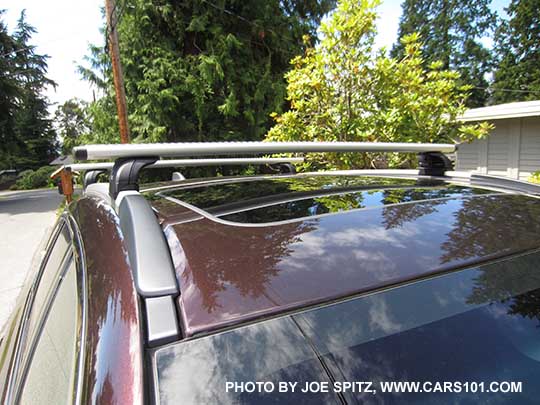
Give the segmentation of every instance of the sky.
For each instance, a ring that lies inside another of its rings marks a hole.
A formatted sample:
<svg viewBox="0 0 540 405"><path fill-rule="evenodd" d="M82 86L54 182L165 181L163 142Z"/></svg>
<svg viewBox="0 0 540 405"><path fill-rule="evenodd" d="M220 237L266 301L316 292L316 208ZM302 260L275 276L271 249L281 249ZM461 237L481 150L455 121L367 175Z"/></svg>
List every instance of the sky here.
<svg viewBox="0 0 540 405"><path fill-rule="evenodd" d="M82 80L76 70L77 64L83 64L83 58L88 52L88 44L103 44L104 39L99 30L103 23L101 8L104 4L104 0L2 0L1 9L5 9L4 20L7 24L10 32L15 28L16 22L22 9L26 9L27 21L38 30L32 40L32 44L36 45L38 53L49 55L48 66L48 77L58 84L57 88L48 88L46 94L51 102L60 103L74 97L89 101L93 99L93 90L89 83ZM379 17L377 25L378 31L376 42L376 48L384 46L389 49L396 40L402 0L382 0L381 4L378 9ZM501 15L510 0L492 0L492 8ZM491 46L490 41L486 40L486 45ZM52 105L51 112L56 108Z"/></svg>

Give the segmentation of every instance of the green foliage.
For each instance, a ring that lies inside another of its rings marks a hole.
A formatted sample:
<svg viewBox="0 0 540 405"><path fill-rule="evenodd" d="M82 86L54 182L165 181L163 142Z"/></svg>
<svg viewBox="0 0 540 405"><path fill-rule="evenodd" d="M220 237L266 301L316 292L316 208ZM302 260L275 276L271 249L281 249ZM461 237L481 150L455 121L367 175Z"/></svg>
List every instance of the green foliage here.
<svg viewBox="0 0 540 405"><path fill-rule="evenodd" d="M540 171L537 171L533 173L532 174L527 180L528 181L534 183L540 184Z"/></svg>
<svg viewBox="0 0 540 405"><path fill-rule="evenodd" d="M342 0L330 18L321 25L322 41L317 47L307 49L305 54L292 60L293 69L286 74L287 84L287 97L291 105L291 110L281 114L273 114L276 124L267 134L266 140L285 141L303 140L332 141L400 142L451 142L457 139L468 140L484 136L489 128L488 124L468 125L456 124L456 117L463 113L468 89L458 83L459 73L443 69L441 62L433 62L425 69L419 37L416 33L403 38L404 52L403 58L390 58L382 52L374 53L373 48L377 2L368 0ZM407 165L411 163L407 155L404 161L394 155L373 157L360 154L328 154L312 157L319 164L340 168L358 168Z"/></svg>
<svg viewBox="0 0 540 405"><path fill-rule="evenodd" d="M58 135L62 138L62 155L70 155L73 147L81 144L84 139L89 137L90 129L90 123L88 115L87 103L81 100L75 99L71 99L57 107L54 118Z"/></svg>
<svg viewBox="0 0 540 405"><path fill-rule="evenodd" d="M0 169L7 168L36 168L49 162L55 156L56 142L56 136L48 116L48 101L42 94L44 87L55 84L46 77L47 63L47 56L37 54L29 41L36 30L25 21L25 14L23 10L15 31L10 35L5 24L0 20ZM3 12L0 9L0 19Z"/></svg>
<svg viewBox="0 0 540 405"><path fill-rule="evenodd" d="M500 103L518 101L536 100L540 98L540 0L512 0L509 6L506 10L510 19L502 23L497 30L495 40L499 65L494 75L493 94L493 102ZM518 90L518 91L496 90L498 89Z"/></svg>
<svg viewBox="0 0 540 405"><path fill-rule="evenodd" d="M425 66L437 61L442 62L442 68L458 71L461 76L458 83L470 85L470 96L467 101L467 107L479 107L485 104L488 94L484 89L489 86L485 76L490 72L493 65L491 51L482 45L480 39L491 34L495 28L496 22L496 14L490 10L491 0L470 0L465 2L446 0L405 0L402 5L403 14L400 20L398 36L401 39L413 33L420 33L422 40L422 51ZM407 49L401 40L392 48L391 57L403 57Z"/></svg>
<svg viewBox="0 0 540 405"><path fill-rule="evenodd" d="M54 183L50 176L57 167L49 166L43 166L36 170L29 170L23 171L20 175L13 188L14 189L23 190L27 190L46 187L55 187Z"/></svg>
<svg viewBox="0 0 540 405"><path fill-rule="evenodd" d="M194 140L256 140L261 138L271 125L270 112L283 110L286 84L282 76L289 67L288 60L303 51L301 37L306 34L314 36L320 20L335 4L335 0L272 0L261 2L257 0L244 0L218 1L192 0L181 2L169 0L150 1L142 0L124 0L118 28L128 107L130 129L135 142L187 141ZM81 68L84 77L104 90L105 97L90 105L89 114L92 124L92 142L118 142L118 137L111 74L105 49L93 46L89 59L90 68Z"/></svg>

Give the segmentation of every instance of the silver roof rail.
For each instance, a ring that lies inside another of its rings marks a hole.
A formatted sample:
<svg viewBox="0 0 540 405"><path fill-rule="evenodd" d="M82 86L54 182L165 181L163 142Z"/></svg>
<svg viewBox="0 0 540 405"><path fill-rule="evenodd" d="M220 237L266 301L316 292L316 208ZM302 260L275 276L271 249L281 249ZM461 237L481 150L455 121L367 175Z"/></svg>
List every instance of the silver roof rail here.
<svg viewBox="0 0 540 405"><path fill-rule="evenodd" d="M164 168L187 167L212 166L231 165L247 165L251 164L258 165L288 163L302 163L305 159L301 157L289 158L286 157L282 158L244 158L200 159L175 159L159 160L154 163L147 166L147 168ZM97 163L77 163L64 165L74 171L101 170L110 170L114 167L114 162L101 162Z"/></svg>
<svg viewBox="0 0 540 405"><path fill-rule="evenodd" d="M453 153L456 149L456 144L403 143L339 142L197 142L192 143L129 144L108 144L79 146L74 148L74 156L76 160L97 160L136 157L169 157L257 154L324 152L430 152Z"/></svg>

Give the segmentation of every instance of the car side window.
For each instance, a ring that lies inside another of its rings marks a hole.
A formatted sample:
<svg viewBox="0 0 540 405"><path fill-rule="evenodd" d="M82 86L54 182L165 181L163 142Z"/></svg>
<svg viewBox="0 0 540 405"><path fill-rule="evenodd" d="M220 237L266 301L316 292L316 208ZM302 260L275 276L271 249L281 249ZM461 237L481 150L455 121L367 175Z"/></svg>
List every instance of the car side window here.
<svg viewBox="0 0 540 405"><path fill-rule="evenodd" d="M44 321L40 327L33 353L30 354L25 377L22 382L22 392L19 398L21 403L25 404L46 403L50 404L69 403L73 401L74 376L76 368L79 337L77 271L73 257L69 255L62 267L65 272L57 289L53 293L52 303Z"/></svg>
<svg viewBox="0 0 540 405"><path fill-rule="evenodd" d="M47 309L51 294L57 285L60 272L62 269L62 264L70 246L71 240L68 228L65 224L62 224L53 243L49 249L49 253L33 288L35 290L26 327L26 346L35 339L37 328Z"/></svg>

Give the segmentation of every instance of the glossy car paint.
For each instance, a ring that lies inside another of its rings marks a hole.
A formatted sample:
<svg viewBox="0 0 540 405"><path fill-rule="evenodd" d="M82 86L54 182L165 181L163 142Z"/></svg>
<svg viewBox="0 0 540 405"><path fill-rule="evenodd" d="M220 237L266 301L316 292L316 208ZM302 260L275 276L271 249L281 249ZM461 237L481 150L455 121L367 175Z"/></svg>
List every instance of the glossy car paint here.
<svg viewBox="0 0 540 405"><path fill-rule="evenodd" d="M538 324L540 309L537 296L540 290L540 251L536 251L469 268L332 303L274 318L244 325L206 336L172 344L156 350L152 355L157 384L156 396L162 404L218 403L223 404L273 404L280 401L297 404L327 403L374 404L478 404L537 404L540 391L537 381L540 375ZM509 380L522 382L524 391L517 393L462 391L454 395L435 391L410 394L378 390L376 394L351 390L342 393L343 403L335 392L278 392L279 381L297 382L297 387L303 387L307 381L370 381L377 388L379 381L434 381L500 381ZM233 381L262 381L275 383L276 390L270 392L259 391L225 390L226 383Z"/></svg>
<svg viewBox="0 0 540 405"><path fill-rule="evenodd" d="M256 224L228 222L162 197L158 191L147 196L157 211L170 247L181 290L179 305L184 332L188 336L248 320L347 296L502 256L539 248L537 235L540 230L540 200L522 195L496 194L477 195L473 192L452 193L450 198L407 201L404 205L385 202L381 205L269 224L264 221ZM144 350L139 303L116 213L106 202L85 197L70 205L70 213L81 237L87 286L85 350L80 398L83 403L144 403ZM0 379L9 371L12 350L17 344L18 324L25 299L16 310L0 352Z"/></svg>
<svg viewBox="0 0 540 405"><path fill-rule="evenodd" d="M276 223L245 224L222 221L203 211L191 212L180 204L175 211L171 201L153 200L154 207L161 213L168 213L162 219L173 257L181 292L178 299L184 333L188 336L263 316L362 292L420 277L540 247L537 236L540 231L540 201L526 196L498 193L479 195L464 192L462 196L381 206Z"/></svg>
<svg viewBox="0 0 540 405"><path fill-rule="evenodd" d="M142 337L138 298L133 282L127 254L118 222L118 217L111 207L99 200L92 198L82 198L70 207L70 211L78 225L84 247L88 288L87 315L87 328L85 346L86 356L82 373L83 379L81 398L82 403L139 404L144 403L143 376L143 363L144 349Z"/></svg>
<svg viewBox="0 0 540 405"><path fill-rule="evenodd" d="M76 397L81 403L144 404L143 363L144 349L138 299L116 213L105 202L92 198L82 198L70 205L69 212L63 218L69 226L76 246L82 249L74 249L79 275L78 283L84 290L83 315L79 321L85 324L81 345L84 357L80 358L75 378L76 384ZM7 377L14 371L16 348L21 346L20 328L29 295L30 289L38 273L39 267L34 269L28 278L29 284L25 286L6 329L6 334L2 340L0 356L1 398L3 404L7 399ZM53 234L47 248L55 238Z"/></svg>

